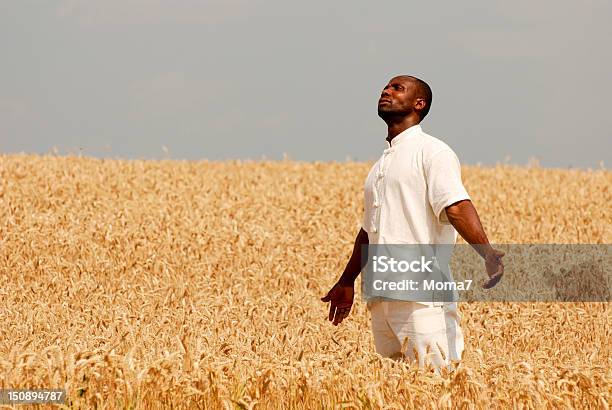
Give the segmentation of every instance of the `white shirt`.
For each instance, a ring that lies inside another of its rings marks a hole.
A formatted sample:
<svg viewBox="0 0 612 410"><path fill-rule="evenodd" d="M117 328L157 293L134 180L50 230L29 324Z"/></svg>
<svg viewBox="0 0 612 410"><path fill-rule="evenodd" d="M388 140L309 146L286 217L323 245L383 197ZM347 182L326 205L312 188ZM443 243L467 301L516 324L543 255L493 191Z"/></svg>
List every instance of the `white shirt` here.
<svg viewBox="0 0 612 410"><path fill-rule="evenodd" d="M367 232L370 244L455 244L457 233L446 217L445 207L458 201L470 198L461 181L461 172L459 160L451 148L444 142L423 132L420 125L414 125L399 134L389 142L380 159L374 164L367 177L365 184L363 229Z"/></svg>
<svg viewBox="0 0 612 410"><path fill-rule="evenodd" d="M470 198L461 181L461 172L459 160L453 150L444 142L423 132L420 125L414 125L399 134L389 142L381 157L373 166L366 179L364 194L364 219L361 227L368 233L369 244L423 244L427 245L446 244L455 245L457 233L448 220L445 208L453 203ZM436 302L416 302L431 306L441 306ZM445 273L452 279L450 267L444 268ZM448 252L450 247L438 251ZM443 303L452 307L455 303ZM451 254L447 254L444 259L448 260Z"/></svg>

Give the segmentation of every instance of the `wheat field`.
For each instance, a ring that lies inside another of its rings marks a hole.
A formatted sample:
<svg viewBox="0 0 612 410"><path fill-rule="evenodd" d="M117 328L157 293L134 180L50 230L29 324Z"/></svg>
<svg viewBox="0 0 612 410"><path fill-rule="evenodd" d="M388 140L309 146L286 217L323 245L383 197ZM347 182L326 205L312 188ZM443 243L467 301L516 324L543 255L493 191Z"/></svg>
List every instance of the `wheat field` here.
<svg viewBox="0 0 612 410"><path fill-rule="evenodd" d="M0 155L0 388L65 387L70 408L444 408L607 408L612 404L611 303L465 303L460 305L466 348L463 361L454 372L438 375L407 363L383 359L374 352L368 313L358 297L350 318L337 328L326 321L327 309L319 298L331 287L347 261L362 217L362 188L370 163L238 162L113 160L68 156ZM612 172L607 170L564 170L500 165L493 167L463 166L463 179L492 243L612 243Z"/></svg>

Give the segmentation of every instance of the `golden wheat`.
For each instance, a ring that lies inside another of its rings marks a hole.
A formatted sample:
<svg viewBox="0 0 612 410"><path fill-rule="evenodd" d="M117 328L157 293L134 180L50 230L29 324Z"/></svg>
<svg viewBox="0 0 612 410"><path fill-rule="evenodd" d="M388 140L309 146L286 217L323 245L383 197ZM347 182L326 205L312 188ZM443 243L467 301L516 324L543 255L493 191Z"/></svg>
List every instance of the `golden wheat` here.
<svg viewBox="0 0 612 410"><path fill-rule="evenodd" d="M0 164L0 388L65 387L68 407L81 408L430 408L608 408L612 396L611 315L610 303L465 303L461 305L466 343L464 359L455 372L438 376L405 363L383 359L374 352L367 312L359 300L348 321L336 328L326 322L326 307L319 299L338 276L348 258L361 219L363 182L370 164L360 163L130 161L29 155L3 155ZM559 170L501 165L494 167L463 167L463 179L493 243L611 243L612 171Z"/></svg>

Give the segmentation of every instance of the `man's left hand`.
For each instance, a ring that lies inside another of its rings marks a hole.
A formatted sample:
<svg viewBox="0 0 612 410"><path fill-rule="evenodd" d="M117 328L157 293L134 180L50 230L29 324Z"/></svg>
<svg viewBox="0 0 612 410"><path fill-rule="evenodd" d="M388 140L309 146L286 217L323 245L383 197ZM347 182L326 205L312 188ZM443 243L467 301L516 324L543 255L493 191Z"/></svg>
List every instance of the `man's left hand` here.
<svg viewBox="0 0 612 410"><path fill-rule="evenodd" d="M502 261L502 257L506 254L504 252L494 249L487 253L485 260L485 265L487 273L489 277L487 281L486 280L482 286L486 289L489 289L495 286L501 279L503 275L504 271L504 266Z"/></svg>

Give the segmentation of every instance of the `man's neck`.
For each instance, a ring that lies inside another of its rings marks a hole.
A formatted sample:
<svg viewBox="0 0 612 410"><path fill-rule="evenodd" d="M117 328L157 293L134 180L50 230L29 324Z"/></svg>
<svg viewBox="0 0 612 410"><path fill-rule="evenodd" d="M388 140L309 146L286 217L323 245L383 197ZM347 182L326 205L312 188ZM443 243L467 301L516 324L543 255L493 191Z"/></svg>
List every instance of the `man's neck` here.
<svg viewBox="0 0 612 410"><path fill-rule="evenodd" d="M413 118L406 118L401 121L390 123L388 123L388 135L386 139L389 143L398 135L402 132L411 127L420 123L421 122Z"/></svg>

